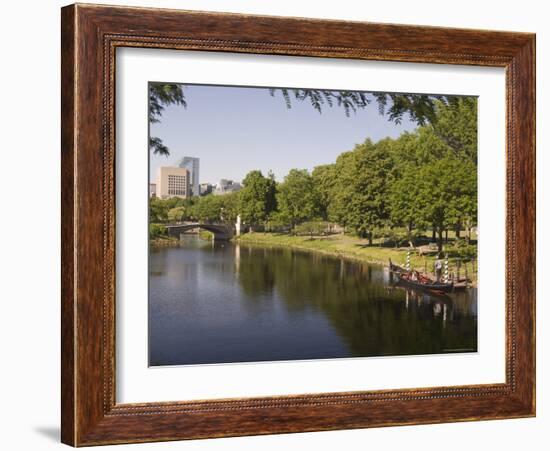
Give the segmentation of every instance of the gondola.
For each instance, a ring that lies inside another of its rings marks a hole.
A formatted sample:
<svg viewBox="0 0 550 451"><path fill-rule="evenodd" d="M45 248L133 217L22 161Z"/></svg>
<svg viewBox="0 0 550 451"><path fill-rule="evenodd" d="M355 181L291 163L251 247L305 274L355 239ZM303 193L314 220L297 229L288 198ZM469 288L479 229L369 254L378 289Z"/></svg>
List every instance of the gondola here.
<svg viewBox="0 0 550 451"><path fill-rule="evenodd" d="M453 281L448 283L434 281L427 277L417 273L416 280L412 278L414 274L411 272L407 272L403 273L398 273L398 282L404 285L419 289L442 293L448 293L453 291L454 287Z"/></svg>

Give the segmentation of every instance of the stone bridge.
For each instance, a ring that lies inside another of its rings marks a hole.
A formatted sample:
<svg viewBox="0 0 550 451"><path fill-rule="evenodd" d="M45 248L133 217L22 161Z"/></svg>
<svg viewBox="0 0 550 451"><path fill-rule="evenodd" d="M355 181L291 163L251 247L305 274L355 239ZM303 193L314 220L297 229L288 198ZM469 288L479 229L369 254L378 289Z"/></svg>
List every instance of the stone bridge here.
<svg viewBox="0 0 550 451"><path fill-rule="evenodd" d="M218 224L196 223L184 223L180 224L170 224L165 226L170 236L179 237L181 234L194 229L201 228L210 232L214 235L214 240L230 240L235 235L235 230L233 226L229 224Z"/></svg>

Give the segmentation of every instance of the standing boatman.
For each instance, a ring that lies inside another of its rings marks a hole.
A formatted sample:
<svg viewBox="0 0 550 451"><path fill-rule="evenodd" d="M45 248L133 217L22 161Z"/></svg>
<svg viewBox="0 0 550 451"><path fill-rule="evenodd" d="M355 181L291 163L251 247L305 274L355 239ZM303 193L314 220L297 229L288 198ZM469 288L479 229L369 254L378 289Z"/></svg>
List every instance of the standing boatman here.
<svg viewBox="0 0 550 451"><path fill-rule="evenodd" d="M439 282L440 282L441 278L442 267L442 263L440 259L438 257L435 262L435 269L436 281Z"/></svg>

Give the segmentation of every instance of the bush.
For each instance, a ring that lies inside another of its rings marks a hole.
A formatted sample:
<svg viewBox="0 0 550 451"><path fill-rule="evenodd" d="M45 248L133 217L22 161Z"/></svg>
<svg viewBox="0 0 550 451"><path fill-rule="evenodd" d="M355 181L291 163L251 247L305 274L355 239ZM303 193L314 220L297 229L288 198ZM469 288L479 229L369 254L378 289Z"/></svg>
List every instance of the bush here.
<svg viewBox="0 0 550 451"><path fill-rule="evenodd" d="M290 227L288 223L284 217L278 212L272 212L269 217L265 225L265 231L270 232L290 232Z"/></svg>
<svg viewBox="0 0 550 451"><path fill-rule="evenodd" d="M161 224L149 224L149 238L151 239L155 239L162 238L167 236L167 230L165 226Z"/></svg>
<svg viewBox="0 0 550 451"><path fill-rule="evenodd" d="M473 259L477 257L477 245L468 244L467 239L456 239L452 246L446 249L450 256L458 257L462 259Z"/></svg>
<svg viewBox="0 0 550 451"><path fill-rule="evenodd" d="M309 221L300 224L295 227L295 233L298 235L309 235L311 238L314 235L325 235L329 227L329 223L324 221Z"/></svg>

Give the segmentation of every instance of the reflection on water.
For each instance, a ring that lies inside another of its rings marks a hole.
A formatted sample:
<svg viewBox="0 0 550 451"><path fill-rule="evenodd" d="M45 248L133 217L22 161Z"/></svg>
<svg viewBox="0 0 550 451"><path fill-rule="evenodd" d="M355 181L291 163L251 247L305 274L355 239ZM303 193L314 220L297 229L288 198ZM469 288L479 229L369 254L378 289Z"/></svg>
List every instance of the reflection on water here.
<svg viewBox="0 0 550 451"><path fill-rule="evenodd" d="M477 351L477 294L475 289L442 297L393 285L390 274L380 266L359 263L315 253L222 243L203 242L193 237L187 237L183 247L152 249L150 255L149 308L149 345L150 365L168 365L285 360L464 352Z"/></svg>

